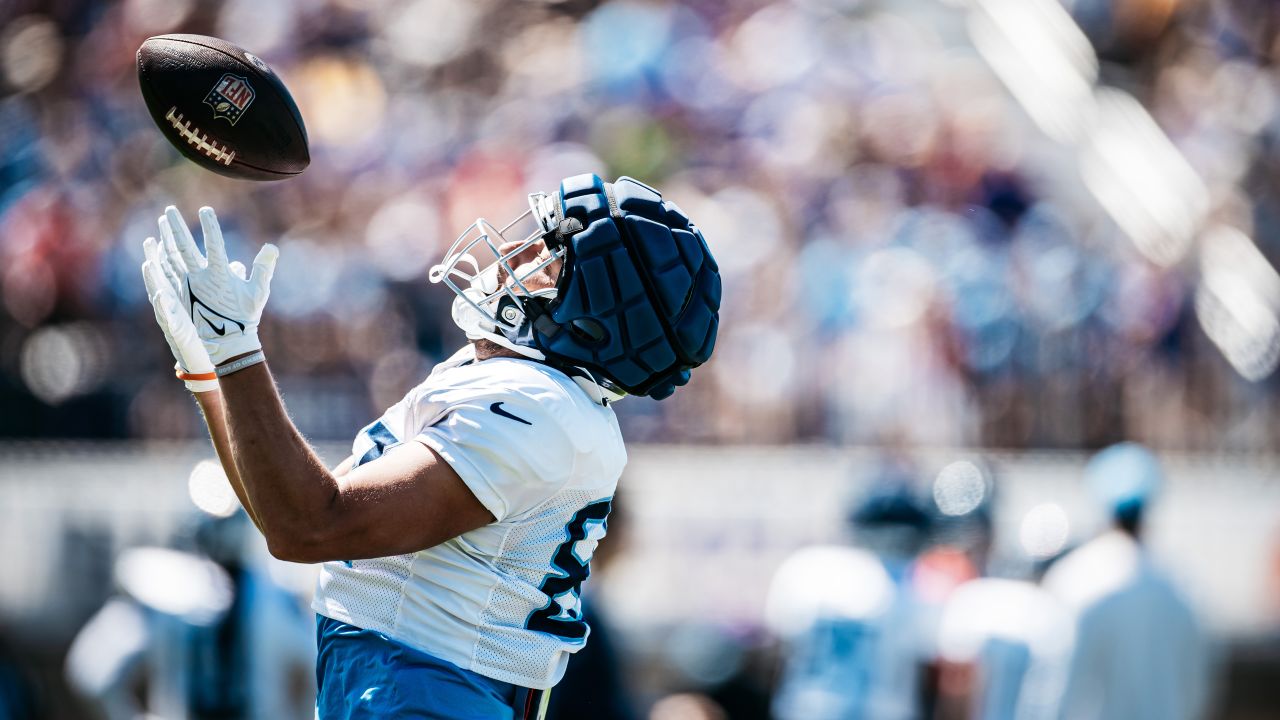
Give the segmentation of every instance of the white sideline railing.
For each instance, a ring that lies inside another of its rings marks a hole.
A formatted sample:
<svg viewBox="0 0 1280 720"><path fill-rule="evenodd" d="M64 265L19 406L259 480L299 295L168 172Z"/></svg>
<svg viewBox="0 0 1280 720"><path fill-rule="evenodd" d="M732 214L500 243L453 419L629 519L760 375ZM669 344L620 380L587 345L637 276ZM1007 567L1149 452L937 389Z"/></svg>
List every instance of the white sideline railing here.
<svg viewBox="0 0 1280 720"><path fill-rule="evenodd" d="M621 552L612 566L597 572L594 582L619 620L633 627L701 619L750 625L757 622L772 569L792 550L807 543L840 541L844 514L878 455L872 448L635 446L619 495L631 522ZM195 510L187 495L187 479L195 463L213 455L205 443L0 443L0 547L7 567L0 588L0 619L39 617L54 624L61 614L75 615L77 603L121 546L163 543ZM1149 519L1152 550L1221 633L1241 635L1280 625L1280 466L1273 457L1164 455L1168 482ZM1071 541L1085 540L1103 521L1078 479L1087 455L1061 452L1001 453L935 449L914 454L922 477L931 480L944 465L956 459L984 457L997 471L994 511L997 553L1009 558L1019 554L1018 530L1026 511L1042 503L1058 503L1069 518ZM320 449L327 461L338 462L346 449L328 444Z"/></svg>

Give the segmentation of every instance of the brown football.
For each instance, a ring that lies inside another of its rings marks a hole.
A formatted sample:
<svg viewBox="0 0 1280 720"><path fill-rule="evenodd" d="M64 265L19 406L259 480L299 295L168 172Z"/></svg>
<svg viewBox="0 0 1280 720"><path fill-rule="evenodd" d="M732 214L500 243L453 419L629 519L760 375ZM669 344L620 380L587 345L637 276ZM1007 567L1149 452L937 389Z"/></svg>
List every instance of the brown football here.
<svg viewBox="0 0 1280 720"><path fill-rule="evenodd" d="M267 64L258 57L221 39L197 35L175 34L148 38L136 52L140 90L151 116L166 138L188 159L209 170L230 177L255 180L279 180L300 174L311 161L304 122L287 88Z"/></svg>

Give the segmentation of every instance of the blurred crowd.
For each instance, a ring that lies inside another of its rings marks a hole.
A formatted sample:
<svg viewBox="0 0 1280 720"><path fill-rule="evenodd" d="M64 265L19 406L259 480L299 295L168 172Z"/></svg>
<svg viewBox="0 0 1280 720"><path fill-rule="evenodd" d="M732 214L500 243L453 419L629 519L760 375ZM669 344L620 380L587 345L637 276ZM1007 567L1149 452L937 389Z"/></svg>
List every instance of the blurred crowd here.
<svg viewBox="0 0 1280 720"><path fill-rule="evenodd" d="M627 401L618 408L628 438L639 441L836 442L1078 448L1132 436L1156 446L1211 450L1274 450L1278 445L1275 314L1263 303L1237 339L1254 353L1244 364L1207 331L1196 293L1202 279L1190 262L1157 262L1141 252L1083 188L1070 152L1036 128L967 39L965 2L841 0L658 1L330 0L124 0L9 1L0 10L0 437L188 437L199 432L193 406L168 371L169 354L152 320L140 279L141 246L165 205L216 207L234 254L247 259L261 242L276 242L282 254L261 337L298 425L315 438L343 438L396 399L463 340L450 321L449 294L428 284L425 271L474 217L515 218L529 190L548 190L570 173L630 174L660 188L701 224L725 274L725 300L717 355L685 392L667 402ZM1272 267L1280 257L1277 132L1276 5L1242 0L1073 0L1066 5L1101 56L1101 81L1129 90L1147 108L1206 185L1208 216L1250 235ZM261 185L218 178L181 159L153 127L137 90L133 54L144 38L170 31L225 37L267 60L291 87L308 125L313 163L298 179Z"/></svg>

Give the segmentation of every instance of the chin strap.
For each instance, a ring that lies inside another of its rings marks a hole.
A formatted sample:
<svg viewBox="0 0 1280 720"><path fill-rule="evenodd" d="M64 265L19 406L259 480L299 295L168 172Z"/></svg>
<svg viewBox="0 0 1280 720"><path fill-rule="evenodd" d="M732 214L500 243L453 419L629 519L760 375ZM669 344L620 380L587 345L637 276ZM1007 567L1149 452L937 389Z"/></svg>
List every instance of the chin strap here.
<svg viewBox="0 0 1280 720"><path fill-rule="evenodd" d="M453 320L458 327L463 330L469 340L485 339L528 358L541 361L546 359L544 354L535 348L520 345L497 331L495 325L477 311L463 297L456 297L452 309Z"/></svg>

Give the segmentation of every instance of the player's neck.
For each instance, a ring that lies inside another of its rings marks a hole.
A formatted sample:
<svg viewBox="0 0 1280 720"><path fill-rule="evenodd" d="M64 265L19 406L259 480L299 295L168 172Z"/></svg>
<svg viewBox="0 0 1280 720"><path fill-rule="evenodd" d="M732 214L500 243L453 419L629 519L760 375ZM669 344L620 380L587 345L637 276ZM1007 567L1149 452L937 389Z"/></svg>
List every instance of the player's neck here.
<svg viewBox="0 0 1280 720"><path fill-rule="evenodd" d="M516 352L487 339L478 339L474 341L476 358L477 361L482 361L496 357L510 357L520 359L529 359Z"/></svg>

